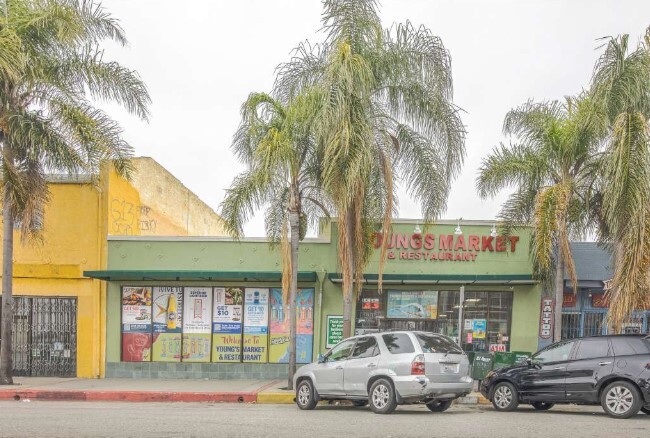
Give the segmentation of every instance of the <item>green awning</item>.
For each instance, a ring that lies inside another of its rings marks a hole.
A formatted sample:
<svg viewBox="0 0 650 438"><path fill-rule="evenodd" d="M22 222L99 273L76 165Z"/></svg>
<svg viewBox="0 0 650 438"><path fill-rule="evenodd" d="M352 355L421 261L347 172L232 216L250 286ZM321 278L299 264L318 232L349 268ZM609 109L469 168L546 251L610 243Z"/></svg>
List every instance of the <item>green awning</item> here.
<svg viewBox="0 0 650 438"><path fill-rule="evenodd" d="M431 274L384 274L382 280L384 284L400 284L404 285L411 284L477 284L488 285L492 284L497 285L535 284L538 282L533 279L531 275L471 275L467 274L461 275ZM363 278L364 283L371 284L378 282L378 274L364 274ZM332 282L337 283L343 282L341 273L331 273L327 276Z"/></svg>
<svg viewBox="0 0 650 438"><path fill-rule="evenodd" d="M234 281L257 282L282 282L282 273L279 271L200 271L178 270L96 270L94 271L84 271L83 276L108 281ZM309 271L298 272L298 282L312 283L317 281L317 272Z"/></svg>

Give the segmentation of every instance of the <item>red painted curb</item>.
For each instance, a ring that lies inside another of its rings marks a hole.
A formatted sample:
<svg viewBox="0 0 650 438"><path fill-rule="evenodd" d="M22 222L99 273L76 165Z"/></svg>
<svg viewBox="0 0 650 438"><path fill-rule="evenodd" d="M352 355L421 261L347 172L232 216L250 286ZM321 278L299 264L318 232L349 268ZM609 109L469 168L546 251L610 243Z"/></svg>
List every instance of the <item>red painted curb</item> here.
<svg viewBox="0 0 650 438"><path fill-rule="evenodd" d="M223 403L253 403L257 401L257 392L182 392L126 391L74 391L28 390L0 390L0 400L21 400L25 399L36 400L59 401L117 401L140 402L200 402Z"/></svg>

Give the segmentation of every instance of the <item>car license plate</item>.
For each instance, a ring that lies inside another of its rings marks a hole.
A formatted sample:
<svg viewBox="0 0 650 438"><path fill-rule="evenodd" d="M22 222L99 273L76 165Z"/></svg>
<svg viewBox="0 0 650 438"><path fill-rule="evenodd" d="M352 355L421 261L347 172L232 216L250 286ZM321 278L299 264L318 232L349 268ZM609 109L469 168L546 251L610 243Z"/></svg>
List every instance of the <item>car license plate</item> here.
<svg viewBox="0 0 650 438"><path fill-rule="evenodd" d="M458 373L459 368L459 364L441 364L441 373Z"/></svg>

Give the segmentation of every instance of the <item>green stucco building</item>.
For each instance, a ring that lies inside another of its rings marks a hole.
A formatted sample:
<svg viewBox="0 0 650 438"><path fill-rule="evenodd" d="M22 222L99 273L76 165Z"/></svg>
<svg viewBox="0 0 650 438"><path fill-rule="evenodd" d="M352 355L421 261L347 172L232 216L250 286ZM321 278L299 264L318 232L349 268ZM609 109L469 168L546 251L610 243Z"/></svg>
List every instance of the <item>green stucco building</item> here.
<svg viewBox="0 0 650 438"><path fill-rule="evenodd" d="M106 377L217 378L263 378L286 377L288 322L287 308L281 293L281 261L278 247L272 249L264 238L235 241L225 238L193 237L130 237L108 237L108 270L87 272L87 276L107 281L106 306ZM397 220L393 225L383 279L383 292L379 292L377 286L379 250L367 269L361 294L355 302L354 333L383 330L405 329L435 331L453 337L468 351L536 351L540 332L541 286L533 280L529 251L530 230L520 229L517 236L498 236L492 222L466 221L459 223L442 221L428 227L417 221ZM318 237L301 241L299 262L298 331L298 361L307 363L328 348L340 335L342 308L341 274L337 254L337 224L324 223ZM373 243L379 245L379 236L375 236Z"/></svg>

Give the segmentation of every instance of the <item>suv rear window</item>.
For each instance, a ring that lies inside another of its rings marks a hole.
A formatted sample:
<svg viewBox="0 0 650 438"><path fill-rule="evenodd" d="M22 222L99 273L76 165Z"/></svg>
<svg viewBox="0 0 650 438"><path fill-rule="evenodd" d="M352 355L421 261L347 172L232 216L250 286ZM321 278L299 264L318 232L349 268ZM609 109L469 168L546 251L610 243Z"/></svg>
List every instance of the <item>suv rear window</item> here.
<svg viewBox="0 0 650 438"><path fill-rule="evenodd" d="M390 353L394 354L411 353L415 352L413 344L410 338L407 334L403 333L399 333L393 334L382 334L382 338L386 346Z"/></svg>
<svg viewBox="0 0 650 438"><path fill-rule="evenodd" d="M462 353L462 350L451 340L443 336L433 334L421 333L416 333L415 335L424 353Z"/></svg>
<svg viewBox="0 0 650 438"><path fill-rule="evenodd" d="M650 340L645 340L639 337L612 337L611 339L614 350L614 355L619 356L641 354L648 354L650 351Z"/></svg>

